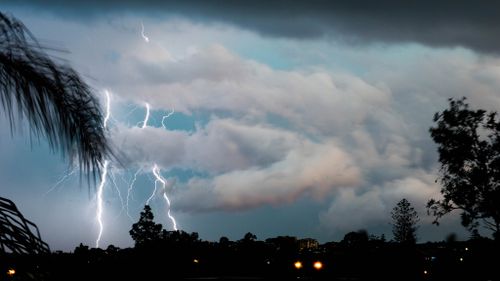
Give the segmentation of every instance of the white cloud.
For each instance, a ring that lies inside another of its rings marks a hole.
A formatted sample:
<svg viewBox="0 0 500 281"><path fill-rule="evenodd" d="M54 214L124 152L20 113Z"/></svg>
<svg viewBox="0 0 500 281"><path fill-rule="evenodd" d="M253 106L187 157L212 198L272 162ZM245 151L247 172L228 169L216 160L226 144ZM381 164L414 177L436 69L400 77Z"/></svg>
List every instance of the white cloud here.
<svg viewBox="0 0 500 281"><path fill-rule="evenodd" d="M192 133L167 131L157 128L123 130L116 135L124 144L123 148L136 161L158 161L164 168L181 167L210 174L207 179L192 179L178 195L182 203L179 208L187 210L190 203L196 209L246 209L268 204L290 202L307 193L315 198L324 197L336 188L347 186L367 189L369 184L376 185L373 190L385 193L391 183L411 179L423 171L429 172L432 166L424 166L424 150L430 147L421 146L422 132L427 134L427 125L420 123L417 131L408 117L422 118L418 112L407 110L412 105L400 103L407 97L399 92L407 89L389 76L390 70L379 74L388 79L383 82L370 83L356 76L319 69L277 70L263 64L241 58L219 44L197 50L179 60L130 61L142 83L128 85L129 89L119 93L124 99L135 93L141 93L140 98L149 102L156 108L168 109L172 107L188 114L198 111L221 112L224 118L213 115L207 124ZM209 193L209 202L198 207L195 198ZM379 197L374 193L364 193L363 200ZM414 72L425 69L428 65L416 63ZM352 194L343 193L339 196L353 197L358 191L351 189ZM429 102L430 94L421 96L420 102ZM431 82L422 82L421 89L426 89ZM283 123L274 120L275 115L287 121ZM333 206L344 206L338 200ZM402 81L409 76L400 74ZM459 78L465 75L457 70ZM366 214L374 218L374 212ZM431 143L427 136L425 143Z"/></svg>
<svg viewBox="0 0 500 281"><path fill-rule="evenodd" d="M63 46L69 50L68 59L97 87L104 86L113 93L113 99L122 103L132 102L140 106L147 102L156 110L172 108L187 115L197 113L211 117L198 123L194 132L168 130L150 127L144 129L117 124L111 132L114 143L127 156L124 163L127 167L150 165L155 161L165 170L177 167L200 172L186 182L179 181L172 189L173 206L177 211L246 210L265 205L286 205L304 196L332 203L319 217L321 224L330 231L349 231L387 223L391 208L403 197L407 197L421 213L423 204L438 193L435 149L428 135L433 113L444 108L448 97L469 96L472 106L493 109L500 107L498 58L479 56L460 49L438 50L410 45L396 47L344 48L334 44L302 41L275 41L219 25L204 26L171 19L165 22L143 20L151 43L145 43L140 36L140 18L111 19L112 25L102 21L92 22L87 25L55 19L38 22L36 17L27 17L37 36L54 40L65 40ZM278 54L294 65L284 70L273 67L274 55ZM247 58L262 53L269 63ZM344 65L337 60L351 66L350 71L341 71ZM53 31L56 27L59 33L55 39ZM119 112L114 103L113 114Z"/></svg>
<svg viewBox="0 0 500 281"><path fill-rule="evenodd" d="M348 189L344 189L340 190L328 209L319 215L320 221L323 227L332 233L344 233L358 229L365 229L380 226L387 228L391 222L391 212L394 206L403 198L408 199L418 213L420 218L420 224L431 224L433 218L427 215L425 205L430 198L440 198L439 187L435 181L436 177L436 171L432 171L431 173L420 170L415 170L411 176L405 177L399 179L386 182L383 185L371 186L364 190Z"/></svg>
<svg viewBox="0 0 500 281"><path fill-rule="evenodd" d="M256 125L252 126L225 119L214 119L204 128L192 133L177 131L169 131L158 128L117 128L114 141L125 152L130 165L142 166L151 163L157 163L166 169L178 167L207 172L212 175L209 179L193 180L185 186L187 194L184 199L183 208L188 210L190 204L193 209L199 209L196 198L200 195L199 189L202 184L207 191L213 192L216 199L209 208L227 209L232 208L249 208L267 204L276 204L293 201L302 194L309 194L315 198L320 198L330 193L335 187L359 185L361 181L361 175L350 156L333 141L317 143L292 132L276 128Z"/></svg>
<svg viewBox="0 0 500 281"><path fill-rule="evenodd" d="M249 125L229 119L213 119L203 128L199 128L196 132L190 133L183 131L171 131L160 128L148 127L144 128L136 127L129 128L119 125L113 132L112 136L114 144L125 154L125 162L132 166L155 162L167 169L177 167L193 169L216 174L236 170L269 165L285 157L290 150L308 140L292 132L264 125Z"/></svg>
<svg viewBox="0 0 500 281"><path fill-rule="evenodd" d="M167 131L149 128L150 133L139 130L138 143L148 142L146 150L136 154L159 159L164 168L179 166L208 173L206 178L191 178L188 182L179 184L173 193L175 211L196 212L254 209L265 205L280 206L293 203L300 197L306 196L319 200L332 200L329 207L318 216L321 227L328 233L338 235L361 228L390 229L390 211L401 198L408 198L420 214L422 229L444 237L443 229L436 232L430 225L433 218L426 215L425 204L429 199L439 197L435 151L427 131L432 124L433 113L444 108L448 97L470 96L470 102L478 107L494 108L493 104L500 104L495 92L498 69L493 59L482 61L474 56L463 55L462 51L438 54L428 51L432 58L428 61L419 59L406 66L390 61L385 68L378 66L370 70L366 79L321 68L277 70L266 65L242 58L219 45L199 49L182 59L140 63L142 84L129 85L129 92L119 93L128 99L133 92L141 92L140 98L154 103L154 107L166 109L173 107L187 114L199 111L215 112L207 124L192 133ZM453 231L461 231L456 214L444 221Z"/></svg>
<svg viewBox="0 0 500 281"><path fill-rule="evenodd" d="M188 210L193 207L193 203L200 196L200 187L213 192L215 200L209 204L200 206L194 206L194 209L247 209L269 204L274 205L294 202L299 196L308 195L318 199L323 198L337 188L360 185L361 179L361 174L348 155L337 147L335 143L316 144L307 142L302 145L293 149L281 160L265 167L254 167L243 170L236 170L216 176L211 179L193 179L185 187L195 191L182 195L180 201L176 201L178 208Z"/></svg>
<svg viewBox="0 0 500 281"><path fill-rule="evenodd" d="M230 119L213 119L202 129L191 135L186 145L188 153L186 160L191 162L193 167L216 174L238 170L243 170L256 167L265 167L270 165L285 158L290 151L301 145L308 140L294 132L273 127L267 124L247 124Z"/></svg>
<svg viewBox="0 0 500 281"><path fill-rule="evenodd" d="M201 171L210 174L209 179L194 181L194 186L205 185L216 197L210 208L234 209L251 208L267 204L276 204L293 201L304 194L308 194L315 198L322 198L337 187L360 185L363 180L358 165L336 138L348 133L352 126L359 126L372 115L387 108L390 94L369 84L354 76L342 74L333 75L325 71L291 71L275 70L265 65L240 58L223 47L216 45L202 50L180 61L149 62L140 64L146 90L140 91L142 98L157 108L175 107L177 111L217 110L230 113L230 117L222 118L212 117L207 124L192 133L167 131L159 128L117 128L114 140L132 161L138 164L154 162L165 168L179 167ZM287 124L276 123L273 116L287 120ZM198 186L193 196L198 197L200 193ZM191 204L197 209L195 200L183 205ZM185 195L185 202L192 196ZM118 92L126 97L127 93Z"/></svg>
<svg viewBox="0 0 500 281"><path fill-rule="evenodd" d="M201 110L218 110L253 119L263 121L271 115L278 116L288 121L295 128L317 134L337 134L339 129L345 130L353 126L360 124L375 112L386 110L390 99L390 93L369 84L357 77L340 73L332 74L324 70L311 70L307 71L293 70L286 71L273 69L263 64L241 58L219 45L213 45L178 61L160 60L156 62L130 60L125 68L134 70L130 84L122 85L117 93L135 100L139 98L152 104L157 108L169 109L174 106L177 111L189 113ZM141 77L139 83L135 77Z"/></svg>
<svg viewBox="0 0 500 281"><path fill-rule="evenodd" d="M290 152L283 160L263 169L250 169L242 171L236 171L219 176L214 179L214 189L224 206L239 208L245 208L259 206L265 204L275 204L283 202L292 202L304 193L319 199L324 197L334 188L359 185L361 181L361 176L358 169L347 154L341 150L333 143L328 143L319 145L308 143L296 150Z"/></svg>

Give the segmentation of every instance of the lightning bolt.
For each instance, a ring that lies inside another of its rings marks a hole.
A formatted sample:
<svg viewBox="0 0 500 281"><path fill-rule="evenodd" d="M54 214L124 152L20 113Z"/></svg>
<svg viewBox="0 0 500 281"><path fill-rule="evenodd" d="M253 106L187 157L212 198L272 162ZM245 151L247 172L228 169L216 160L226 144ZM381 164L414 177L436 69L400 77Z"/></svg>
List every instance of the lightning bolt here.
<svg viewBox="0 0 500 281"><path fill-rule="evenodd" d="M150 203L150 202L156 194L157 190L157 186L156 183L157 183L155 180L154 189L152 193L148 199L147 200L145 204L145 205L149 205Z"/></svg>
<svg viewBox="0 0 500 281"><path fill-rule="evenodd" d="M98 249L99 245L104 229L104 224L102 219L103 209L103 191L106 183L109 161L105 160L102 167L101 180L98 187L97 194L97 204L96 217L99 227L99 232L95 244ZM156 179L155 182L155 187L153 192L146 202L147 206L156 194L157 190L157 183L160 182L163 187L163 196L167 204L167 215L172 222L174 230L178 230L175 218L170 213L171 203L166 193L166 181L160 174L160 170L155 162L152 171ZM122 212L125 207L126 209L127 215L132 219L129 213L129 201L131 192L137 179L137 175L142 169L138 169L135 173L133 178L129 185L127 192L126 205L123 204L123 199L120 191L114 179L114 175L112 173L112 179L121 201L122 205ZM103 127L107 129L107 124L111 116L111 99L109 91L105 90L104 92L106 97L106 113L103 122ZM146 109L146 114L143 122L141 128L146 128L150 117L150 107L148 103L145 103ZM141 35L145 42L149 43L149 38L144 33L144 25L141 21ZM174 108L170 113L164 116L161 121L162 126L165 130L166 128L164 121L174 113ZM58 182L55 186L64 181L65 177ZM51 190L55 188L54 186Z"/></svg>
<svg viewBox="0 0 500 281"><path fill-rule="evenodd" d="M159 182L162 184L163 196L167 204L167 216L172 222L174 230L178 230L176 221L174 217L172 216L170 211L171 203L166 193L166 181L160 174L159 168L155 162L152 169L153 176L155 176L154 189L152 193L148 199L147 199L145 205L149 205L151 200L153 199L157 192L157 183ZM144 121L143 120L141 129L146 127L150 117L150 108L148 103L145 103L146 107L146 113ZM162 126L166 129L164 124L164 120L172 115L175 112L173 108L170 113L162 117Z"/></svg>
<svg viewBox="0 0 500 281"><path fill-rule="evenodd" d="M161 123L163 128L166 129L167 129L164 123L164 120L168 118L175 113L175 111L173 107L171 111L171 112L166 115L162 117Z"/></svg>
<svg viewBox="0 0 500 281"><path fill-rule="evenodd" d="M120 190L118 186L116 177L114 172L111 170L109 171L110 175L111 181L113 185L114 186L117 193L122 207L120 212L118 216L118 218L125 209L125 204Z"/></svg>
<svg viewBox="0 0 500 281"><path fill-rule="evenodd" d="M75 167L70 170L67 170L65 174L43 195L45 196L52 192L54 190L60 185L64 182L77 171L77 167Z"/></svg>
<svg viewBox="0 0 500 281"><path fill-rule="evenodd" d="M150 116L150 107L148 103L145 103L146 109L146 113L144 121L142 121L142 125L141 128L146 128L147 126L148 121Z"/></svg>
<svg viewBox="0 0 500 281"><path fill-rule="evenodd" d="M144 26L142 20L141 23L141 35L145 42L148 43L149 43L149 39L144 33Z"/></svg>
<svg viewBox="0 0 500 281"><path fill-rule="evenodd" d="M106 183L106 179L108 170L108 164L110 163L106 159L103 164L101 177L101 181L98 187L97 194L97 203L96 218L99 226L99 230L98 235L96 241L96 248L99 248L99 243L101 239L104 227L102 219L103 207L103 202L102 195L104 187ZM110 117L110 106L111 100L109 92L105 89L106 101L106 112L105 117L103 121L103 127L107 129L107 123Z"/></svg>
<svg viewBox="0 0 500 281"><path fill-rule="evenodd" d="M152 171L156 179L155 182L155 191L157 182L161 183L163 187L163 196L167 203L167 215L172 222L173 226L173 229L177 231L178 230L176 221L174 217L170 214L171 205L170 201L166 193L166 180L160 175L160 171L159 168L155 162Z"/></svg>
<svg viewBox="0 0 500 281"><path fill-rule="evenodd" d="M140 171L142 171L142 168L139 168L134 174L134 175L131 181L127 190L126 205L126 212L128 217L132 220L133 220L129 212L129 204L131 192L137 179L137 176Z"/></svg>
<svg viewBox="0 0 500 281"><path fill-rule="evenodd" d="M153 168L153 173L157 179L157 181L159 180L163 185L163 196L167 204L167 215L172 222L173 226L173 229L177 231L178 230L177 225L175 218L171 215L171 203L167 195L166 184L165 180L161 177L158 166L155 164ZM171 112L166 115L162 117L161 123L163 128L167 129L165 124L164 123L165 120L175 113L175 109L173 107L171 111ZM155 169L156 167L156 171L155 173ZM156 186L156 181L155 184Z"/></svg>
<svg viewBox="0 0 500 281"><path fill-rule="evenodd" d="M142 120L142 127L143 129L147 127L147 124L149 120L150 114L150 108L148 103L145 103L146 108L146 112L145 117L143 122ZM150 202L156 194L157 189L156 182L155 183L154 189L153 191L149 198L147 199L145 204L148 205L149 205Z"/></svg>
<svg viewBox="0 0 500 281"><path fill-rule="evenodd" d="M106 128L107 128L107 123L110 117L111 113L110 107L111 101L110 94L108 90L105 90L104 92L106 96L106 113L105 117L103 121L103 127Z"/></svg>
<svg viewBox="0 0 500 281"><path fill-rule="evenodd" d="M167 215L172 222L173 226L173 228L176 232L178 230L177 225L175 218L171 215L170 210L171 212L171 204L169 199L167 195L166 194L166 190L163 194L163 196L167 203Z"/></svg>
<svg viewBox="0 0 500 281"><path fill-rule="evenodd" d="M101 177L101 181L98 187L97 196L97 216L96 216L99 226L99 231L98 236L96 240L96 248L99 248L99 244L103 231L103 223L102 218L103 208L103 204L102 195L104 186L106 182L107 173L108 169L108 160L105 160L103 166Z"/></svg>

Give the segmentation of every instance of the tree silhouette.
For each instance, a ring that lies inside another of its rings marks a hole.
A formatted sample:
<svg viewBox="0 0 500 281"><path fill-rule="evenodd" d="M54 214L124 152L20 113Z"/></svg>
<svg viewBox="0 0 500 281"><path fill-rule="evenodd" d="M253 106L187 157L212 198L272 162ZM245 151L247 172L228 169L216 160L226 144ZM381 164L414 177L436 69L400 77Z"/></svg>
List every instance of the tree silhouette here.
<svg viewBox="0 0 500 281"><path fill-rule="evenodd" d="M230 243L232 241L228 240L230 239L224 236L223 236L221 237L220 237L219 241L219 245L225 247L227 247Z"/></svg>
<svg viewBox="0 0 500 281"><path fill-rule="evenodd" d="M197 232L194 232L190 234L182 230L168 231L164 229L161 232L160 236L162 240L168 243L170 243L182 245L194 244L200 241L199 236Z"/></svg>
<svg viewBox="0 0 500 281"><path fill-rule="evenodd" d="M94 96L91 89L72 68L54 62L45 52L25 26L19 21L0 12L0 103L10 121L11 133L15 130L17 120L16 116L27 119L30 124L30 131L35 137L46 136L52 149L58 149L78 163L81 170L94 178L100 174L100 169L104 158L111 155L102 124L103 118L98 101Z"/></svg>
<svg viewBox="0 0 500 281"><path fill-rule="evenodd" d="M85 245L82 243L80 243L79 246L75 247L74 252L74 254L78 256L79 255L84 255L88 254L89 250L89 246Z"/></svg>
<svg viewBox="0 0 500 281"><path fill-rule="evenodd" d="M132 238L135 242L136 247L146 246L152 242L160 240L162 231L162 225L154 222L154 216L149 205L144 205L144 211L140 213L140 217L138 222L133 224L132 228L129 232Z"/></svg>
<svg viewBox="0 0 500 281"><path fill-rule="evenodd" d="M362 229L357 231L352 231L344 235L344 237L341 243L343 246L353 248L362 248L366 246L368 242L369 238L368 232L366 230Z"/></svg>
<svg viewBox="0 0 500 281"><path fill-rule="evenodd" d="M417 213L408 200L403 198L402 200L398 202L391 212L393 229L394 240L399 243L406 244L415 244L417 239L416 232L417 228L418 228L417 224L419 220Z"/></svg>
<svg viewBox="0 0 500 281"><path fill-rule="evenodd" d="M441 174L439 179L442 186L441 192L444 198L440 200L431 199L427 205L429 213L434 214L436 225L441 217L455 210L461 210L461 223L471 231L481 225L493 231L495 239L500 239L500 122L496 112L487 112L483 110L470 110L465 98L458 100L449 99L449 108L435 115L434 120L436 127L430 127L431 137L438 146L439 160L441 164Z"/></svg>
<svg viewBox="0 0 500 281"><path fill-rule="evenodd" d="M242 240L239 241L250 243L248 242L253 242L257 240L257 236L254 234L250 232L247 232L244 236Z"/></svg>

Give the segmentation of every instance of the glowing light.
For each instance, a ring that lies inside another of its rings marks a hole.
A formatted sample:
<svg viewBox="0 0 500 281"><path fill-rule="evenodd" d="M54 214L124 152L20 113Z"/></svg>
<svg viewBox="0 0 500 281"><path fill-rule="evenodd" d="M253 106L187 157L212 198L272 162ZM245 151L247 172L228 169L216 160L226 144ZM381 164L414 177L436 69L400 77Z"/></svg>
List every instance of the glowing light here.
<svg viewBox="0 0 500 281"><path fill-rule="evenodd" d="M198 264L199 262L199 260L197 259L193 259L193 263L194 263Z"/></svg>
<svg viewBox="0 0 500 281"><path fill-rule="evenodd" d="M109 172L111 177L111 181L117 192L118 196L119 197L122 208L119 215L118 216L125 210L125 204L123 198L121 194L121 192L116 182L116 178L115 175L111 169Z"/></svg>
<svg viewBox="0 0 500 281"><path fill-rule="evenodd" d="M105 159L101 176L101 181L98 187L97 196L97 219L99 226L99 231L98 236L96 240L96 248L99 248L99 244L103 231L103 223L102 218L103 208L103 204L102 195L104 186L106 182L108 163L107 159L106 161Z"/></svg>
<svg viewBox="0 0 500 281"><path fill-rule="evenodd" d="M70 170L66 171L68 172L58 180L44 195L45 196L52 192L54 190L60 185L64 182L77 171L77 167L75 167Z"/></svg>
<svg viewBox="0 0 500 281"><path fill-rule="evenodd" d="M16 273L15 269L11 268L9 270L8 268L7 274L8 276L13 277Z"/></svg>
<svg viewBox="0 0 500 281"><path fill-rule="evenodd" d="M146 114L141 128L146 128L149 119L150 113L150 108L148 103L145 103L146 109ZM157 189L156 184L156 180L155 183L154 189L151 195L147 200L145 204L148 205L149 205L150 202L156 194Z"/></svg>
<svg viewBox="0 0 500 281"><path fill-rule="evenodd" d="M111 103L109 91L105 90L106 100L106 114L103 123L103 127L105 128L107 127L107 123L110 117L110 103Z"/></svg>
<svg viewBox="0 0 500 281"><path fill-rule="evenodd" d="M429 273L427 272L429 271L425 270L423 271L424 275L427 275Z"/></svg>
<svg viewBox="0 0 500 281"><path fill-rule="evenodd" d="M459 260L461 261L459 262L461 262L465 261L464 260L461 256Z"/></svg>
<svg viewBox="0 0 500 281"><path fill-rule="evenodd" d="M151 201L157 193L157 185L159 181L162 185L163 196L167 204L167 217L171 220L174 230L178 231L177 224L175 218L171 214L171 203L166 193L166 181L160 174L159 168L156 163L154 163L152 171L155 177L154 189L152 193L148 199L147 199L145 205L149 205ZM146 107L146 114L141 128L146 128L150 115L150 107L148 103L145 103ZM162 125L166 130L166 126L164 124L164 120L171 116L175 112L173 108L170 113L162 117Z"/></svg>
<svg viewBox="0 0 500 281"><path fill-rule="evenodd" d="M175 110L172 108L171 112L166 115L162 117L161 123L163 128L166 129L167 129L164 123L164 120L168 118L175 113Z"/></svg>
<svg viewBox="0 0 500 281"><path fill-rule="evenodd" d="M323 264L319 261L315 261L317 262L314 262L313 267L317 270L321 270L323 268Z"/></svg>
<svg viewBox="0 0 500 281"><path fill-rule="evenodd" d="M103 207L103 202L102 195L104 187L106 183L106 179L108 170L108 164L110 163L106 159L103 164L101 177L101 181L98 187L97 194L97 205L96 216L99 227L98 235L96 241L96 248L99 248L99 243L101 239L104 227L102 219ZM110 104L111 100L108 90L105 91L106 97L106 114L103 123L103 127L106 128L107 126L107 121L109 120L110 112Z"/></svg>
<svg viewBox="0 0 500 281"><path fill-rule="evenodd" d="M302 262L298 261L297 260L294 264L294 267L297 269L301 269L303 266Z"/></svg>
<svg viewBox="0 0 500 281"><path fill-rule="evenodd" d="M141 23L141 35L145 42L147 43L149 42L149 38L145 35L144 30L145 32L144 27L144 26L142 22Z"/></svg>
<svg viewBox="0 0 500 281"><path fill-rule="evenodd" d="M468 251L470 249L467 247L466 246L465 251Z"/></svg>
<svg viewBox="0 0 500 281"><path fill-rule="evenodd" d="M137 179L138 172L139 173L142 169L143 168L139 168L134 174L132 181L131 181L127 190L126 203L126 212L128 217L132 220L134 219L130 216L129 209L129 204L131 192Z"/></svg>
<svg viewBox="0 0 500 281"><path fill-rule="evenodd" d="M176 232L178 230L176 221L174 217L173 217L170 212L171 206L170 200L166 194L166 182L164 178L160 175L159 167L155 163L152 171L156 179L155 182L155 191L156 189L156 183L159 182L162 184L163 192L163 196L167 204L167 215L172 222L173 226L173 228Z"/></svg>
<svg viewBox="0 0 500 281"><path fill-rule="evenodd" d="M170 201L168 197L165 192L163 195L163 196L167 203L167 215L172 222L173 226L173 228L176 232L178 230L177 225L175 218L171 215L171 209L170 211L171 205Z"/></svg>
<svg viewBox="0 0 500 281"><path fill-rule="evenodd" d="M150 115L150 107L148 103L144 104L146 105L146 113L145 118L144 120L141 128L146 128Z"/></svg>
<svg viewBox="0 0 500 281"><path fill-rule="evenodd" d="M152 193L148 199L146 201L145 205L150 205L150 202L156 194L157 192L157 188L156 181L155 179L154 189Z"/></svg>
<svg viewBox="0 0 500 281"><path fill-rule="evenodd" d="M155 175L158 179L159 177L163 185L163 196L165 200L167 203L168 210L167 211L167 215L170 219L172 221L174 230L177 230L177 226L175 218L170 214L171 205L170 201L167 195L166 184L165 180L159 175L159 171L157 169L157 173ZM166 115L162 117L161 123L163 128L166 129L167 129L164 123L165 119L169 118L169 117L175 113L175 109L173 107L171 111L171 112ZM153 168L153 172L154 174L154 170ZM156 164L155 165L157 168Z"/></svg>

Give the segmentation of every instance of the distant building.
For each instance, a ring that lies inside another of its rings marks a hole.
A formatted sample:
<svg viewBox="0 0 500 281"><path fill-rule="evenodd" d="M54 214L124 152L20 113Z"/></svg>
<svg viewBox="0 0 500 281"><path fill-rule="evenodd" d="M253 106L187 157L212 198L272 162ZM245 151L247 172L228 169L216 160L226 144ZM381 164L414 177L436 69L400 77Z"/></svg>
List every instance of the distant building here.
<svg viewBox="0 0 500 281"><path fill-rule="evenodd" d="M314 250L318 248L319 246L319 244L317 240L315 239L309 238L306 238L298 240L299 248L301 251L306 250Z"/></svg>

